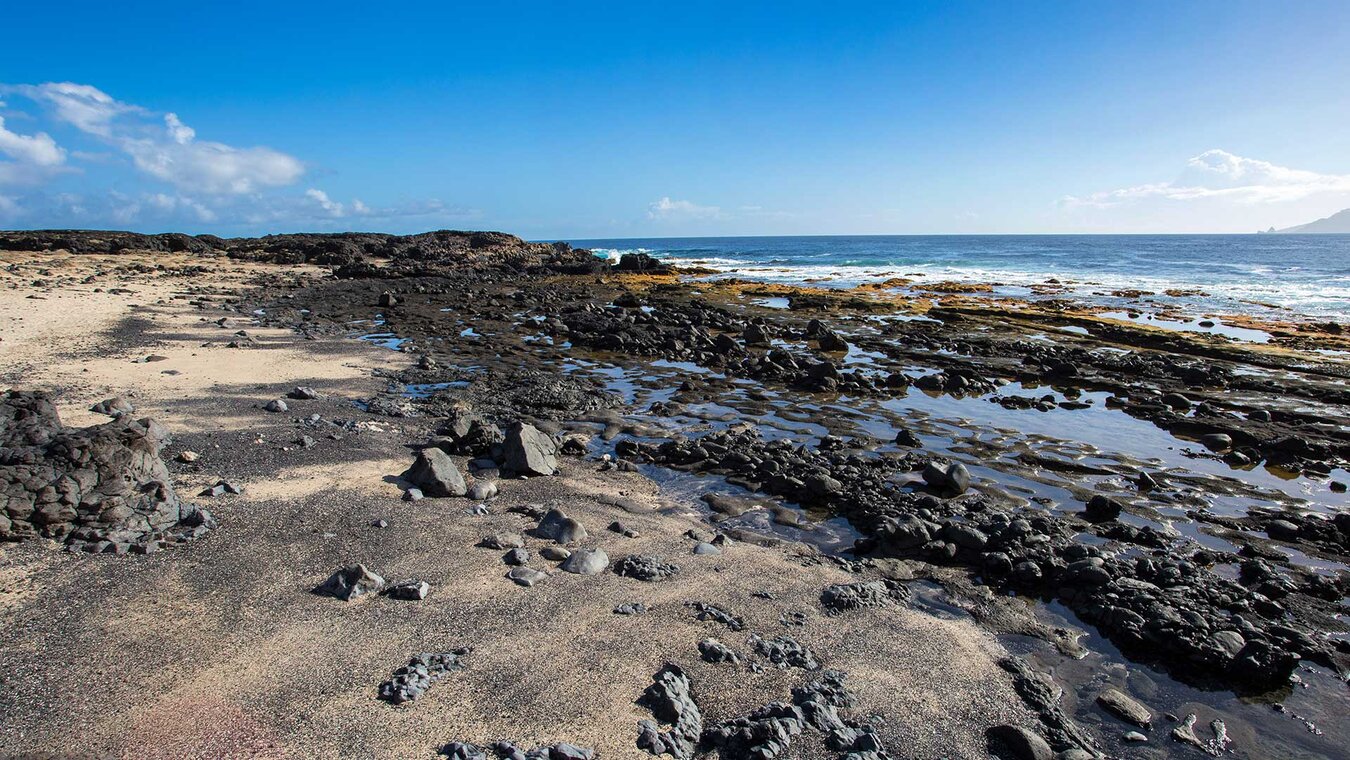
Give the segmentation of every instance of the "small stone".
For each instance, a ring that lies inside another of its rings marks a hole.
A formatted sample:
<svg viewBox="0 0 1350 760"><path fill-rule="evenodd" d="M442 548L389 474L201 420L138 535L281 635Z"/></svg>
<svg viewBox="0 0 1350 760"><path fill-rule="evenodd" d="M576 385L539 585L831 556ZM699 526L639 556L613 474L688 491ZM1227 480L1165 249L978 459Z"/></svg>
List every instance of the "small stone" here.
<svg viewBox="0 0 1350 760"><path fill-rule="evenodd" d="M1133 743L1143 743L1148 741L1148 737L1143 733L1136 731L1129 731L1124 734L1122 738L1125 741Z"/></svg>
<svg viewBox="0 0 1350 760"><path fill-rule="evenodd" d="M467 495L470 499L477 501L484 501L493 498L498 494L499 488L497 482L493 480L477 480L469 489Z"/></svg>
<svg viewBox="0 0 1350 760"><path fill-rule="evenodd" d="M1118 690L1113 688L1109 688L1102 691L1096 698L1097 703L1110 713L1124 721L1131 723L1142 728L1148 728L1152 718L1151 711L1138 701Z"/></svg>
<svg viewBox="0 0 1350 760"><path fill-rule="evenodd" d="M273 413L283 413L288 411L288 406L284 400L278 399L273 399L265 404L263 408L265 411Z"/></svg>
<svg viewBox="0 0 1350 760"><path fill-rule="evenodd" d="M707 542L700 542L693 547L693 554L698 555L721 555L722 551L716 546Z"/></svg>
<svg viewBox="0 0 1350 760"><path fill-rule="evenodd" d="M387 528L389 524L386 520L378 519L371 522L371 527L382 529Z"/></svg>
<svg viewBox="0 0 1350 760"><path fill-rule="evenodd" d="M503 555L503 562L508 565L515 566L523 566L528 564L529 560L529 551L523 548L512 548Z"/></svg>
<svg viewBox="0 0 1350 760"><path fill-rule="evenodd" d="M1213 451L1220 452L1226 451L1232 448L1233 444L1233 440L1228 434L1218 433L1212 433L1201 436L1200 443L1207 448Z"/></svg>
<svg viewBox="0 0 1350 760"><path fill-rule="evenodd" d="M200 458L200 454L194 451L188 450L183 450L176 457L178 462L189 464L197 462Z"/></svg>
<svg viewBox="0 0 1350 760"><path fill-rule="evenodd" d="M572 553L563 547L555 546L547 546L540 550L540 555L547 560L560 562L567 560Z"/></svg>
<svg viewBox="0 0 1350 760"><path fill-rule="evenodd" d="M635 602L630 602L618 606L614 608L613 613L626 616L645 613L648 609L643 603Z"/></svg>
<svg viewBox="0 0 1350 760"><path fill-rule="evenodd" d="M389 586L380 593L393 599L412 601L420 601L425 599L430 590L429 584L421 580L410 579L398 582Z"/></svg>
<svg viewBox="0 0 1350 760"><path fill-rule="evenodd" d="M402 497L404 501L415 502L422 500L425 496L420 488L412 487L406 490Z"/></svg>
<svg viewBox="0 0 1350 760"><path fill-rule="evenodd" d="M297 400L314 400L320 397L319 393L313 388L305 386L298 386L292 390L287 394L289 398Z"/></svg>
<svg viewBox="0 0 1350 760"><path fill-rule="evenodd" d="M481 545L487 548L502 550L513 549L523 547L525 543L524 539L519 533L505 532L491 535L483 539Z"/></svg>
<svg viewBox="0 0 1350 760"><path fill-rule="evenodd" d="M315 589L315 593L330 596L347 601L366 594L379 591L384 585L384 579L361 564L354 564L339 569Z"/></svg>
<svg viewBox="0 0 1350 760"><path fill-rule="evenodd" d="M523 566L513 567L507 574L507 577L519 585L526 587L531 587L540 582L548 577L547 573Z"/></svg>

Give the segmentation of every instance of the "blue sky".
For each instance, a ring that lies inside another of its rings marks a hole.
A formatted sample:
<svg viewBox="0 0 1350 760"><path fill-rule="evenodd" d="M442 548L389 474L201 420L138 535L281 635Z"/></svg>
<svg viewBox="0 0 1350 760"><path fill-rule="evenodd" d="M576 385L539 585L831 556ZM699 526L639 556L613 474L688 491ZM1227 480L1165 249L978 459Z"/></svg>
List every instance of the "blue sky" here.
<svg viewBox="0 0 1350 760"><path fill-rule="evenodd" d="M1350 2L816 3L548 4L280 3L13 3L3 13L9 32L0 55L0 227L89 227L247 234L304 230L365 229L405 232L444 227L500 229L537 239L744 234L1248 231L1309 221L1350 205Z"/></svg>

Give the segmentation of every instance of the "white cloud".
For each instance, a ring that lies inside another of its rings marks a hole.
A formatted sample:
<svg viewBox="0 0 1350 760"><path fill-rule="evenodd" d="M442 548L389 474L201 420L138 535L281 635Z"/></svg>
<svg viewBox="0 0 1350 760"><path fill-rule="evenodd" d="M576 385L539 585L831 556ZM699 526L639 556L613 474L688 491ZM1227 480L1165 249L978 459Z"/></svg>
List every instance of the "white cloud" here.
<svg viewBox="0 0 1350 760"><path fill-rule="evenodd" d="M648 219L661 220L702 219L713 219L722 217L721 208L714 206L701 206L686 200L673 200L668 196L648 205Z"/></svg>
<svg viewBox="0 0 1350 760"><path fill-rule="evenodd" d="M167 129L170 136L176 143L185 145L193 141L196 135L195 130L185 125L175 113L167 113L164 118Z"/></svg>
<svg viewBox="0 0 1350 760"><path fill-rule="evenodd" d="M13 160L0 162L0 184L16 184L38 181L62 169L66 159L66 153L45 131L26 136L6 129L4 117L0 117L0 154Z"/></svg>
<svg viewBox="0 0 1350 760"><path fill-rule="evenodd" d="M1065 196L1060 203L1067 206L1106 208L1153 199L1182 202L1210 199L1228 200L1240 204L1259 204L1295 201L1322 194L1350 194L1350 175L1331 175L1279 166L1265 161L1238 156L1215 148L1191 158L1176 181L1147 184L1094 193L1087 196Z"/></svg>
<svg viewBox="0 0 1350 760"><path fill-rule="evenodd" d="M152 119L148 109L118 101L93 86L66 82L3 87L0 91L17 93L50 106L56 118L124 152L140 171L191 192L211 194L243 194L256 192L264 188L291 185L306 172L303 163L291 156L267 147L239 148L217 142L196 140L196 130L188 126L173 112L162 116L162 126Z"/></svg>
<svg viewBox="0 0 1350 760"><path fill-rule="evenodd" d="M52 106L59 119L70 124L87 133L103 136L111 136L111 121L122 114L142 112L137 107L119 102L93 86L67 82L36 85L21 85L4 88Z"/></svg>
<svg viewBox="0 0 1350 760"><path fill-rule="evenodd" d="M341 217L345 215L345 209L343 204L331 200L327 194L321 190L315 188L311 188L305 191L306 196L314 201L325 211L334 217Z"/></svg>

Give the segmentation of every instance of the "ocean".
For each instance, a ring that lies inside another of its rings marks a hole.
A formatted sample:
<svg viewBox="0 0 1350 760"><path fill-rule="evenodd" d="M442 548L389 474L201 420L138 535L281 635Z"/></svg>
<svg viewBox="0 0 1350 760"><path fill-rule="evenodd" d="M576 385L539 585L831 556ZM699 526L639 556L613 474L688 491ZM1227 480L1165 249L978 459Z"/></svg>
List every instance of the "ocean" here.
<svg viewBox="0 0 1350 760"><path fill-rule="evenodd" d="M1144 290L1158 306L1199 314L1246 314L1276 319L1299 315L1350 322L1350 235L1244 235L1046 235L721 237L569 240L571 244L610 258L641 251L672 263L716 269L744 279L845 288L895 277L913 277L919 282L958 281L998 284L995 295L1036 297L1029 287L1055 278L1077 298L1107 306L1123 306L1132 299L1110 295L1113 291ZM1166 290L1201 291L1198 295L1166 296Z"/></svg>

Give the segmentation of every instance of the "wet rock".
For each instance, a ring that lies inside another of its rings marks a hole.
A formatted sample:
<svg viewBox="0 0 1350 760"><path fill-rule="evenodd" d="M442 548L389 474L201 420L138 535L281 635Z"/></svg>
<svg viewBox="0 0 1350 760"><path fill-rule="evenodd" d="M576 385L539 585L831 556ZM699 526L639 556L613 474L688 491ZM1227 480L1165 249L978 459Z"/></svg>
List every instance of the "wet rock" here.
<svg viewBox="0 0 1350 760"><path fill-rule="evenodd" d="M313 591L317 594L331 596L344 601L349 601L360 596L377 592L384 587L385 582L382 577L360 564L354 564L343 567L336 571Z"/></svg>
<svg viewBox="0 0 1350 760"><path fill-rule="evenodd" d="M445 497L464 496L467 492L467 486L464 478L449 455L437 448L426 448L419 451L416 459L411 467L403 474L403 478L419 487L426 495L434 497Z"/></svg>
<svg viewBox="0 0 1350 760"><path fill-rule="evenodd" d="M760 347L766 347L771 345L771 338L763 326L755 323L752 323L747 325L742 334L742 338L747 346Z"/></svg>
<svg viewBox="0 0 1350 760"><path fill-rule="evenodd" d="M559 568L565 572L582 575L595 575L604 571L609 566L609 557L601 548L591 550L583 549L575 551L564 561Z"/></svg>
<svg viewBox="0 0 1350 760"><path fill-rule="evenodd" d="M1200 444L1213 451L1221 452L1230 450L1233 446L1233 440L1230 435L1222 433L1212 433L1201 436L1200 440Z"/></svg>
<svg viewBox="0 0 1350 760"><path fill-rule="evenodd" d="M567 544L585 541L589 536L584 526L578 521L569 517L560 510L555 508L548 511L540 521L534 531L535 535L541 538L549 539L561 544Z"/></svg>
<svg viewBox="0 0 1350 760"><path fill-rule="evenodd" d="M1118 690L1113 688L1108 688L1099 693L1095 701L1108 712L1124 721L1143 728L1148 728L1152 719L1151 711L1138 701Z"/></svg>
<svg viewBox="0 0 1350 760"><path fill-rule="evenodd" d="M679 566L663 562L661 558L653 555L627 555L616 564L614 571L619 575L649 582L663 580L679 572Z"/></svg>
<svg viewBox="0 0 1350 760"><path fill-rule="evenodd" d="M275 413L280 413L287 412L289 408L285 401L280 399L273 399L265 404L263 407L264 411Z"/></svg>
<svg viewBox="0 0 1350 760"><path fill-rule="evenodd" d="M518 566L512 568L507 574L508 578L519 585L527 588L537 584L548 577L547 573L524 566Z"/></svg>
<svg viewBox="0 0 1350 760"><path fill-rule="evenodd" d="M894 439L894 443L899 446L910 448L922 448L922 441L912 432L905 429L898 430Z"/></svg>
<svg viewBox="0 0 1350 760"><path fill-rule="evenodd" d="M557 469L557 447L552 439L527 423L517 422L507 430L502 447L503 467L520 475L546 476L554 474Z"/></svg>
<svg viewBox="0 0 1350 760"><path fill-rule="evenodd" d="M425 581L413 579L396 582L385 588L380 594L397 600L418 601L424 600L430 591L430 585Z"/></svg>
<svg viewBox="0 0 1350 760"><path fill-rule="evenodd" d="M1044 739L1031 730L1019 726L999 725L990 729L987 733L991 746L991 750L1007 760L1055 760L1055 753Z"/></svg>
<svg viewBox="0 0 1350 760"><path fill-rule="evenodd" d="M389 679L379 685L378 695L380 699L396 704L400 704L417 699L436 682L440 680L453 671L465 667L460 660L472 650L461 648L442 653L420 653L413 656L407 665L395 670Z"/></svg>
<svg viewBox="0 0 1350 760"><path fill-rule="evenodd" d="M1298 525L1290 521L1281 519L1278 519L1267 522L1265 528L1267 535L1276 540L1291 541L1296 540L1299 535L1300 529Z"/></svg>
<svg viewBox="0 0 1350 760"><path fill-rule="evenodd" d="M955 496L965 493L970 487L971 477L966 467L960 463L955 463L944 465L931 461L922 472L922 476L926 483L936 491L947 496Z"/></svg>
<svg viewBox="0 0 1350 760"><path fill-rule="evenodd" d="M1123 511L1123 505L1119 502L1103 495L1099 494L1093 496L1087 503L1084 513L1084 518L1092 522L1104 522L1117 519Z"/></svg>
<svg viewBox="0 0 1350 760"><path fill-rule="evenodd" d="M1167 393L1162 396L1160 400L1164 405L1180 411L1185 411L1191 409L1192 403L1188 398L1178 393Z"/></svg>

